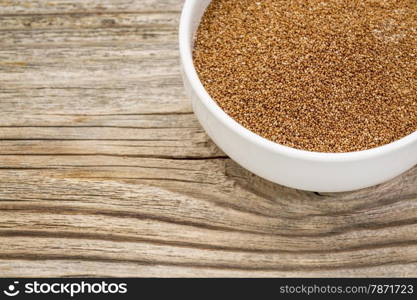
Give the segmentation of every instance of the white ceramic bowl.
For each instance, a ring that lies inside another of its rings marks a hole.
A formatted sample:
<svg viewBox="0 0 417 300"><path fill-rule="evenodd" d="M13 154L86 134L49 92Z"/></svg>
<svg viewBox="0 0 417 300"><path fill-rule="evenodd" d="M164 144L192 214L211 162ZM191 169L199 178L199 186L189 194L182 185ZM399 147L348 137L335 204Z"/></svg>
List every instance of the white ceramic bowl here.
<svg viewBox="0 0 417 300"><path fill-rule="evenodd" d="M273 182L290 187L305 190L321 192L334 192L349 191L363 188L382 183L397 176L414 166L417 162L417 132L390 144L369 150L346 153L321 153L304 151L277 144L259 136L243 127L226 114L209 95L203 86L194 67L192 58L193 38L206 8L211 0L186 0L184 5L180 23L179 38L182 67L185 88L192 101L194 111L200 122L213 141L229 156L243 167L260 176Z"/></svg>

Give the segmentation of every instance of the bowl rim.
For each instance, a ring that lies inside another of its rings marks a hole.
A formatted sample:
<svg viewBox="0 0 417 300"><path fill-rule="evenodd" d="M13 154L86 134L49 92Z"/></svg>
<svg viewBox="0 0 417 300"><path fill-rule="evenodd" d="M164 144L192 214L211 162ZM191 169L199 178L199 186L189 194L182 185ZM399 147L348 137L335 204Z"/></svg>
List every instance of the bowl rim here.
<svg viewBox="0 0 417 300"><path fill-rule="evenodd" d="M385 145L365 150L351 152L337 153L313 152L294 148L276 143L265 138L255 133L244 127L223 111L217 103L209 94L204 87L198 75L194 65L192 51L193 47L192 42L193 38L188 38L195 33L191 32L192 18L192 13L194 5L198 5L199 1L191 0L186 0L183 7L180 19L179 32L179 46L180 58L184 74L188 80L192 88L206 108L225 126L235 133L247 140L269 151L290 157L315 161L357 161L382 156L406 147L417 141L417 131L414 132L400 139Z"/></svg>

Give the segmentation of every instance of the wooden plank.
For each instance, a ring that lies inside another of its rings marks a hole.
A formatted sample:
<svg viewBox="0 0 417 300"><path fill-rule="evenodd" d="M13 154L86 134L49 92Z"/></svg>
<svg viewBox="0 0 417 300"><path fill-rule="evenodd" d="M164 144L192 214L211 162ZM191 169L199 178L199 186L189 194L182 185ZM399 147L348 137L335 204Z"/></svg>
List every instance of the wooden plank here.
<svg viewBox="0 0 417 300"><path fill-rule="evenodd" d="M2 0L0 8L0 276L235 276L239 277L276 276L417 276L417 167L385 184L355 192L322 194L295 190L271 183L248 172L229 159L207 136L192 113L191 105L182 88L177 41L177 32L181 0L106 1L88 0L16 1Z"/></svg>
<svg viewBox="0 0 417 300"><path fill-rule="evenodd" d="M353 269L325 270L313 272L305 271L269 271L251 270L250 272L243 270L219 269L213 269L192 267L157 265L153 264L97 262L93 261L65 260L49 260L47 264L39 260L22 260L14 259L6 261L0 261L0 271L10 277L17 277L21 276L34 277L40 277L39 273L44 277L56 277L60 276L71 277L84 277L93 274L102 277L126 277L145 274L150 277L259 277L300 277L298 276L313 277L317 276L324 277L336 277L342 273L347 277L365 277L376 273L375 277L388 277L403 276L412 277L415 272L417 264L411 264L391 265ZM10 264L16 267L10 269Z"/></svg>
<svg viewBox="0 0 417 300"><path fill-rule="evenodd" d="M39 0L0 0L0 8L1 15L12 14L22 15L23 14L37 14L72 13L81 12L95 14L110 11L117 11L124 12L128 11L135 12L146 12L150 13L156 11L179 11L182 5L182 1L174 0L142 0L138 1L126 0L114 0L110 1L94 0L53 0L49 1Z"/></svg>

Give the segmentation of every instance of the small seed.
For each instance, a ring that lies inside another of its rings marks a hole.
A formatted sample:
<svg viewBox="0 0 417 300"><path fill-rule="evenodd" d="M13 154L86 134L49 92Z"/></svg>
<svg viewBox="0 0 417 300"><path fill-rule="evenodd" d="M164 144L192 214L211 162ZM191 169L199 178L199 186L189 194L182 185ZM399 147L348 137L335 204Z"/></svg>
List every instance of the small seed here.
<svg viewBox="0 0 417 300"><path fill-rule="evenodd" d="M202 83L218 105L234 119L248 129L277 143L300 149L319 152L348 152L369 149L393 142L417 130L417 1L412 0L244 0L213 0L206 11L196 35L194 54L194 63Z"/></svg>

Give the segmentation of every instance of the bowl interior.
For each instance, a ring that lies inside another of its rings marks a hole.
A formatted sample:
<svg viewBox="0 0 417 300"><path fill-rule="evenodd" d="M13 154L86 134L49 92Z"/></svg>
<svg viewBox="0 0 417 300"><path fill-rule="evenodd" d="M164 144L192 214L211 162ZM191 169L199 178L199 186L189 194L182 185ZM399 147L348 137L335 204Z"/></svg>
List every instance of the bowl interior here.
<svg viewBox="0 0 417 300"><path fill-rule="evenodd" d="M277 153L289 156L312 160L325 161L355 161L375 157L389 153L417 141L417 131L403 138L386 145L366 150L346 153L326 153L312 152L293 148L276 143L266 139L250 131L242 126L223 111L211 97L205 89L199 78L194 66L192 52L193 51L194 37L202 17L211 0L202 0L198 1L192 0L186 0L181 18L180 25L179 39L180 43L180 52L184 73L190 83L202 102L211 112L217 116L219 121L231 128L238 134L271 151L276 151Z"/></svg>

